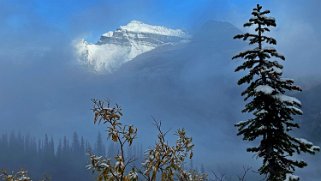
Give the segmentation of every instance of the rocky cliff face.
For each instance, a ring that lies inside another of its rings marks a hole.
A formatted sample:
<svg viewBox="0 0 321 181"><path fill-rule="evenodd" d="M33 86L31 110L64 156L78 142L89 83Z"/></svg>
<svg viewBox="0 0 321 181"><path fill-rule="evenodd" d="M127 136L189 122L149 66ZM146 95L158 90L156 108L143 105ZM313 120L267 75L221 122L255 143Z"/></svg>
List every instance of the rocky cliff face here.
<svg viewBox="0 0 321 181"><path fill-rule="evenodd" d="M132 60L139 55L145 53L154 49L161 46L170 44L174 45L185 41L188 39L188 35L181 30L178 29L176 30L171 29L160 26L154 26L150 25L137 21L132 21L125 26L121 26L121 27L114 31L110 31L102 35L97 43L93 44L89 43L84 40L82 40L76 44L77 55L81 63L88 65L93 68L93 70L100 72L103 71L111 72L120 67L124 63Z"/></svg>

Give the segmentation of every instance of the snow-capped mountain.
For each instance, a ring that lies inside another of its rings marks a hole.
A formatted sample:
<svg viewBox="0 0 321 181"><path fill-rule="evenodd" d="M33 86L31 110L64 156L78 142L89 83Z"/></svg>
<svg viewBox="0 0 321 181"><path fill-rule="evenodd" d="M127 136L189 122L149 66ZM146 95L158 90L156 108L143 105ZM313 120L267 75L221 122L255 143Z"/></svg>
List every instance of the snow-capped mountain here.
<svg viewBox="0 0 321 181"><path fill-rule="evenodd" d="M77 42L75 47L78 58L81 63L86 64L93 68L96 71L104 71L111 72L120 67L124 63L132 60L139 55L145 53L163 45L174 44L184 42L188 39L188 35L180 29L170 29L165 27L149 25L138 21L131 21L130 23L117 29L117 30L108 32L103 34L98 42L94 44L89 43L84 40Z"/></svg>

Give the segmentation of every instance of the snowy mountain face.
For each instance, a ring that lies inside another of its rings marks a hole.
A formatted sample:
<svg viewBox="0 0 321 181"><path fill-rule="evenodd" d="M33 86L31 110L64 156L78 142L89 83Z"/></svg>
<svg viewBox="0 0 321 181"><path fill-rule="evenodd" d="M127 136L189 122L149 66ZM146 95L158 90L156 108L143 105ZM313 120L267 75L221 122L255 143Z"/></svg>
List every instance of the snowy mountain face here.
<svg viewBox="0 0 321 181"><path fill-rule="evenodd" d="M169 44L174 45L178 43L184 42L188 39L188 35L181 30L178 29L176 30L171 29L160 26L154 26L150 25L137 21L132 21L125 26L122 26L115 31L110 31L102 35L97 43L93 44L89 43L84 40L77 42L75 47L76 51L79 61L83 64L89 65L94 70L98 72L106 71L111 72L117 69L124 63L132 60L139 55L150 51L158 47Z"/></svg>

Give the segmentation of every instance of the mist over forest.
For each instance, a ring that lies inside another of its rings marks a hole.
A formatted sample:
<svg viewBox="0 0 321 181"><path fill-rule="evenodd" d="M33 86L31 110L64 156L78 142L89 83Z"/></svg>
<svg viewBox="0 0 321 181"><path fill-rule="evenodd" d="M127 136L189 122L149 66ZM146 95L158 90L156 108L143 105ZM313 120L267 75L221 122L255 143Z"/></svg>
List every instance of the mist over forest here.
<svg viewBox="0 0 321 181"><path fill-rule="evenodd" d="M178 1L144 0L115 2L110 0L80 1L76 4L71 1L13 1L5 0L0 3L0 20L3 25L0 29L0 126L0 169L15 170L26 169L35 180L48 176L51 180L94 180L97 175L86 168L90 161L87 151L113 158L119 148L109 140L106 124L94 124L93 99L109 100L112 105L118 104L122 109L121 123L133 125L138 129L133 149L128 149L128 155L134 155L139 159L133 164L138 165L142 162L147 150L156 143L158 131L154 121L162 121L162 129L168 132L166 136L170 144L176 144L175 129L184 128L195 144L193 159L186 161L185 167L195 169L202 173L225 175L226 180L237 180L247 167L253 169L246 176L248 181L263 179L256 172L262 162L245 149L258 143L243 141L241 136L237 136L236 122L247 120L252 115L242 113L245 103L240 93L247 87L236 83L245 72L234 72L240 61L231 59L235 54L249 48L245 42L233 40L234 35L254 30L243 28L243 24L249 19L252 10L258 2L271 11L271 15L276 18L277 27L272 29L269 34L277 39L277 48L285 57L283 75L294 79L296 84L302 87L303 91L290 93L302 102L303 115L294 117L301 127L291 132L296 136L305 138L317 145L321 145L320 129L321 111L321 87L320 58L321 41L319 1L313 0L306 2L285 0L281 2L275 0L267 2L259 1L248 2L238 1ZM99 45L105 33L111 31L115 32L133 20L174 30L180 29L187 35L182 42L158 44L154 40L174 41L167 37L144 37L143 40L152 42L155 47L123 63L111 72L93 70L92 65L78 59L76 43L83 39L90 45ZM315 181L321 178L320 162L321 153L312 156L303 154L298 157L307 161L308 166L295 172L303 180Z"/></svg>

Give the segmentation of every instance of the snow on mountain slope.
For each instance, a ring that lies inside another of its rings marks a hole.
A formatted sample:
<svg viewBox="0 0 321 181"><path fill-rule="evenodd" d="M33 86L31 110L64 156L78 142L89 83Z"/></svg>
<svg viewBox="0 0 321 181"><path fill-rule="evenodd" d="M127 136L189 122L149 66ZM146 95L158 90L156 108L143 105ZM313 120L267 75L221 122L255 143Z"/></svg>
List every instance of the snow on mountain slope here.
<svg viewBox="0 0 321 181"><path fill-rule="evenodd" d="M139 55L152 50L163 45L174 44L186 41L188 39L188 35L179 29L175 30L160 26L156 26L150 25L137 21L131 21L128 25L122 26L115 31L110 31L102 35L97 43L93 44L86 42L88 41L82 40L75 44L76 54L79 60L83 64L88 65L96 71L99 72L104 71L111 72L117 69L124 63L132 60Z"/></svg>

